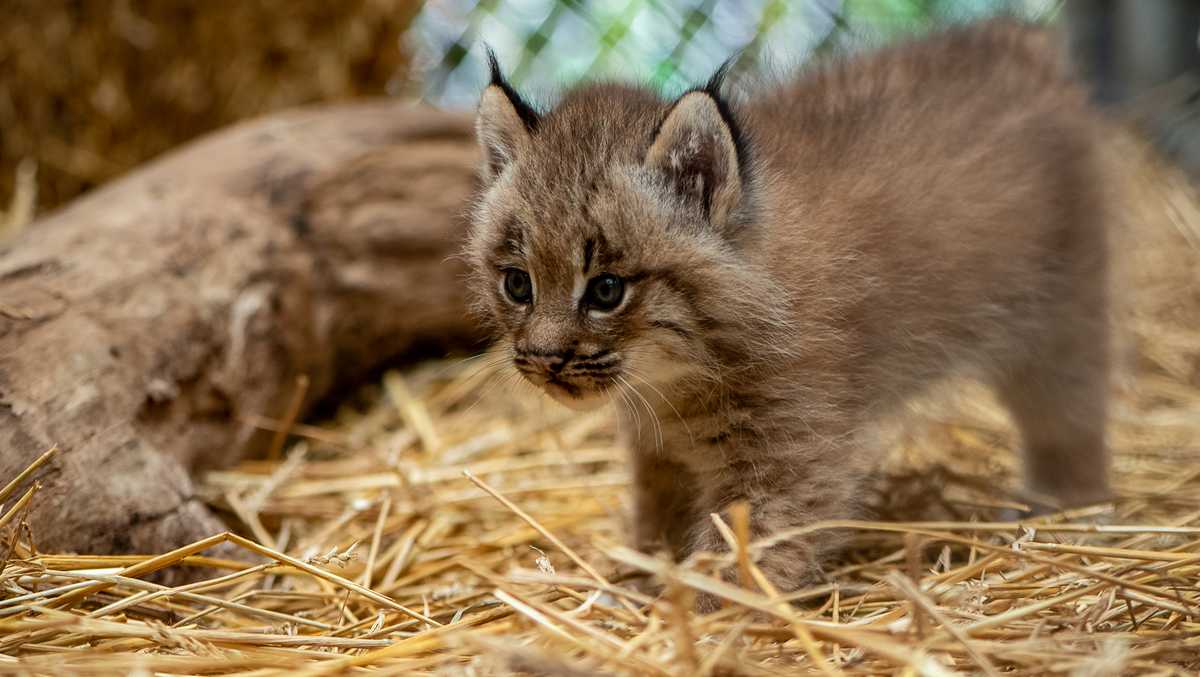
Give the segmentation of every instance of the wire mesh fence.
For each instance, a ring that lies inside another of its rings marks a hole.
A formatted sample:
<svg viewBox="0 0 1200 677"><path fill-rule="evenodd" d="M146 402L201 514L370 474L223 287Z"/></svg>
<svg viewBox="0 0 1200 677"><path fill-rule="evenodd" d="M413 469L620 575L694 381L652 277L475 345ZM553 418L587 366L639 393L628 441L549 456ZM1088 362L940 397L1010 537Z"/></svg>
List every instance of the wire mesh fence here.
<svg viewBox="0 0 1200 677"><path fill-rule="evenodd" d="M417 81L426 100L443 107L466 108L474 104L485 75L482 56L485 44L496 51L510 79L519 86L548 89L588 77L624 77L644 81L665 92L678 91L704 80L723 62L733 57L735 70L756 68L766 62L790 66L824 50L887 39L935 25L1006 13L1037 19L1052 17L1060 3L1051 0L632 0L607 2L583 0L436 0L426 3L414 22L409 34Z"/></svg>

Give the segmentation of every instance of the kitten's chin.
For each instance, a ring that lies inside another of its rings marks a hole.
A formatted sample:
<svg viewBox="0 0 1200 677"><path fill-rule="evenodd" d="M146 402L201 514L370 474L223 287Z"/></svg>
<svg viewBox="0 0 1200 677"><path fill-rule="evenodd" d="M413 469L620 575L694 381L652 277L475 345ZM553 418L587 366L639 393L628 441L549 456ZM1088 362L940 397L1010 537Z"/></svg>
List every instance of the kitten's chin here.
<svg viewBox="0 0 1200 677"><path fill-rule="evenodd" d="M595 410L608 403L608 399L598 392L585 392L577 394L573 394L562 388L551 383L544 386L544 391L553 399L560 404L576 411L586 412Z"/></svg>

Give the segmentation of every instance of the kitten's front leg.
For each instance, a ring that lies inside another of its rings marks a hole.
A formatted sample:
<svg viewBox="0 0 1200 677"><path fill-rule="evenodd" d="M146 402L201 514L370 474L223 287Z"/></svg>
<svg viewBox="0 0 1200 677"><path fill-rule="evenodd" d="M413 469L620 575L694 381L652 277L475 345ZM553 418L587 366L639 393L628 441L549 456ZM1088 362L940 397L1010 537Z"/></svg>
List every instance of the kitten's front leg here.
<svg viewBox="0 0 1200 677"><path fill-rule="evenodd" d="M852 513L852 496L867 474L843 449L834 450L822 447L764 458L747 455L731 460L726 471L706 479L703 502L704 514L694 525L688 551L727 552L729 548L710 518L710 513L717 513L730 525L729 509L737 502L747 502L750 510L750 537L755 540L824 520L850 517ZM830 529L783 540L757 554L756 564L779 593L790 592L821 579L821 560L839 545L840 536ZM720 607L720 600L708 595L699 595L697 608L705 614ZM726 582L737 582L736 566L721 571Z"/></svg>
<svg viewBox="0 0 1200 677"><path fill-rule="evenodd" d="M634 509L632 530L636 549L650 553L665 547L675 558L681 557L687 545L687 534L695 519L696 484L692 474L685 467L646 450L634 450L632 461L633 471Z"/></svg>

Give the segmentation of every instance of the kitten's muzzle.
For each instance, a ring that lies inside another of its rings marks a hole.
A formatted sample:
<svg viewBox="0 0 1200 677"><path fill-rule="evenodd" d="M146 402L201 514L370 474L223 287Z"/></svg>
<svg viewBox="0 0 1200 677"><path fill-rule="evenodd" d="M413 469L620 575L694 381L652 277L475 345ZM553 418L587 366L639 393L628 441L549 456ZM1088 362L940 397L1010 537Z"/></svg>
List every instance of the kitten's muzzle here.
<svg viewBox="0 0 1200 677"><path fill-rule="evenodd" d="M611 386L620 372L621 357L609 349L581 355L572 349L554 352L518 351L513 358L514 365L529 381L545 390L557 400L586 398L595 395Z"/></svg>
<svg viewBox="0 0 1200 677"><path fill-rule="evenodd" d="M564 352L542 352L528 351L518 352L514 358L514 363L523 373L530 372L538 372L552 376L560 374L565 366L569 364L575 357L575 350L568 350Z"/></svg>

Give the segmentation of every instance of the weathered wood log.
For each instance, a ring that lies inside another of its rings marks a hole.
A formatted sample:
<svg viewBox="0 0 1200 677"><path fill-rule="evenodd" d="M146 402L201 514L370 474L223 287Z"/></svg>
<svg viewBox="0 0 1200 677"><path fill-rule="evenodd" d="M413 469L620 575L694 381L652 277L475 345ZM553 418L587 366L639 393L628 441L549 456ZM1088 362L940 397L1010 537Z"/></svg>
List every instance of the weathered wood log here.
<svg viewBox="0 0 1200 677"><path fill-rule="evenodd" d="M263 445L269 436L239 421L246 415L280 416L300 374L310 380L304 407L409 350L470 345L478 340L461 298L460 266L450 258L460 244L476 158L468 119L395 101L280 114L225 130L174 153L32 225L22 237L0 246L0 484L54 444L61 452L33 478L42 482L30 520L39 548L93 552L157 551L218 531L224 527L192 494L191 471L224 465Z"/></svg>

